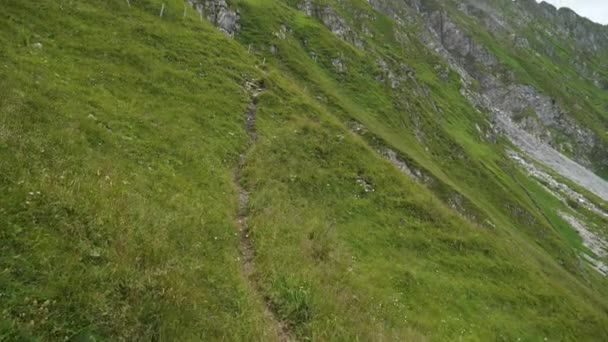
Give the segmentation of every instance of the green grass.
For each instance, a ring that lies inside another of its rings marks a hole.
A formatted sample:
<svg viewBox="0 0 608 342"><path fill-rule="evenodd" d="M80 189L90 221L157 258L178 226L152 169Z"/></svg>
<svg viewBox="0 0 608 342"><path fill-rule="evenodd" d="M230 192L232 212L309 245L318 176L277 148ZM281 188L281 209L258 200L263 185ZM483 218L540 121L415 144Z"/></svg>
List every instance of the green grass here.
<svg viewBox="0 0 608 342"><path fill-rule="evenodd" d="M164 338L209 339L223 337L263 336L264 332L259 306L246 292L238 261L237 239L234 235L235 192L230 173L246 138L241 118L248 99L241 86L246 79L258 76L242 48L205 23L169 16L180 2L175 2L161 21L154 14L155 3L136 3L129 9L123 1L29 4L16 1L7 4L1 20L2 62L0 120L2 130L0 148L2 231L1 285L2 339L39 338L50 339L89 335L140 340ZM16 28L30 36L29 43L16 38ZM38 41L44 46L39 50L32 45Z"/></svg>
<svg viewBox="0 0 608 342"><path fill-rule="evenodd" d="M394 37L394 23L359 0L343 8L328 0L353 26L362 12L378 18L364 21L375 38L365 38L365 52L335 37L321 23L281 1L232 0L240 10L242 30L234 41L201 20L191 9L183 19L183 1L168 1L164 17L159 18L160 0L123 1L39 2L8 1L0 18L0 160L0 282L0 340L276 340L276 328L263 312L268 304L299 340L542 340L600 340L608 338L608 306L606 281L578 261L575 249L585 249L555 212L568 209L517 169L503 153L504 140L494 144L479 135L475 125L488 129L485 115L472 109L459 93L459 84L453 71L445 82L436 75L435 66L443 63L416 39L414 26L406 33L412 44L403 47ZM243 117L249 100L244 82L263 78L265 89L257 100L257 140L246 156L241 185L250 193L246 216L255 250L255 270L261 293L256 294L241 272L238 232L235 221L239 199L232 173L248 143ZM427 186L407 178L376 152L381 146L389 146L433 179ZM376 80L379 56L395 67L405 63L415 72L396 89ZM475 222L465 219L447 205L456 192L477 213ZM340 55L348 69L340 74L330 62ZM354 120L366 126L365 134L354 134L348 127ZM284 40L275 35L283 23L289 30ZM271 55L269 44L276 44L279 53ZM366 192L361 179L374 189Z"/></svg>

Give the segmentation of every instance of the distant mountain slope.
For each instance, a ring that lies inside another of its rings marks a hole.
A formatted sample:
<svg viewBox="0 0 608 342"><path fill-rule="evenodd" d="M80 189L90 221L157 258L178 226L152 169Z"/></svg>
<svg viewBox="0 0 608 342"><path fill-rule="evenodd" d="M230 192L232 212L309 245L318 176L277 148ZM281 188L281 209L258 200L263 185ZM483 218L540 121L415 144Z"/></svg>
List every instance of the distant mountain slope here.
<svg viewBox="0 0 608 342"><path fill-rule="evenodd" d="M0 16L0 191L0 340L280 340L421 340L608 340L608 205L602 189L608 176L606 29L568 12L529 0L454 1L450 0L193 0L7 1ZM555 165L542 158L555 155L568 161Z"/></svg>

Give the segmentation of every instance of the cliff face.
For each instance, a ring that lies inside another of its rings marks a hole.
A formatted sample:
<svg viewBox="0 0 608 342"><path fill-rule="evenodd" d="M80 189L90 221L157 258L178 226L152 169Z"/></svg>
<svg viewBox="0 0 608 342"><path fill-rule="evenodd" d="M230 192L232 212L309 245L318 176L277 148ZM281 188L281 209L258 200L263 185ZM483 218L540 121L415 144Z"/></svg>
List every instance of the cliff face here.
<svg viewBox="0 0 608 342"><path fill-rule="evenodd" d="M224 32L230 36L233 36L239 29L239 11L230 10L226 1L224 0L188 0L188 2L199 14L203 19L203 17L215 25Z"/></svg>
<svg viewBox="0 0 608 342"><path fill-rule="evenodd" d="M471 103L491 113L495 123L514 143L532 155L544 155L543 162L550 165L557 164L567 156L577 162L555 170L607 199L608 189L604 181L584 169L588 167L604 177L608 164L607 151L605 103L606 93L603 57L608 47L606 27L591 22L566 9L557 10L547 3L537 4L533 1L470 1L456 3L437 1L434 6L421 6L415 1L409 3L421 16L437 45L442 47L444 57L456 68L463 70L476 81L479 87L466 89L475 94ZM578 84L585 84L589 91L577 88Z"/></svg>
<svg viewBox="0 0 608 342"><path fill-rule="evenodd" d="M608 47L607 27L595 24L567 9L558 10L546 3L538 4L533 0L515 1L482 1L470 0L462 2L443 1L427 2L422 6L416 1L409 1L410 8L419 13L427 28L431 32L436 44L443 48L443 55L454 67L465 71L478 82L479 88L475 89L487 102L485 106L495 117L502 116L509 119L513 125L530 133L538 139L585 166L604 176L608 166L606 135L606 92L605 57ZM589 90L576 89L582 82Z"/></svg>

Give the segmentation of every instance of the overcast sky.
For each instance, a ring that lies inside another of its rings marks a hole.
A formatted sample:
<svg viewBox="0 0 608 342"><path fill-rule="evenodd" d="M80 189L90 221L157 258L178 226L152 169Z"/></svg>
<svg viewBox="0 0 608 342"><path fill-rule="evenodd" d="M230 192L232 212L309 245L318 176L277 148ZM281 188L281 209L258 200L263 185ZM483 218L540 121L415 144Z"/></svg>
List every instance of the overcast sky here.
<svg viewBox="0 0 608 342"><path fill-rule="evenodd" d="M588 18L596 22L604 24L608 24L608 0L543 0L554 5L557 7L568 7L572 9L580 15Z"/></svg>

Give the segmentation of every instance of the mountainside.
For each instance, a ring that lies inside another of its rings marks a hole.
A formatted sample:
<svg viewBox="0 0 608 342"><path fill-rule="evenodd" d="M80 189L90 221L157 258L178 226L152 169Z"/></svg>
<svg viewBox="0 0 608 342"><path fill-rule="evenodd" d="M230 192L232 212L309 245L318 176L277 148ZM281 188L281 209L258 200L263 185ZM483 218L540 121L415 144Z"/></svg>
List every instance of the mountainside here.
<svg viewBox="0 0 608 342"><path fill-rule="evenodd" d="M567 10L531 0L137 0L28 1L7 0L0 17L0 338L7 341L36 340L304 341L308 340L501 341L607 341L608 335L608 29Z"/></svg>

